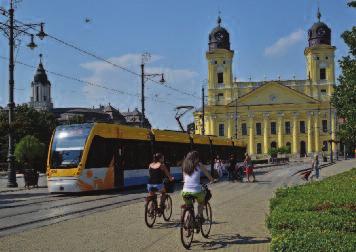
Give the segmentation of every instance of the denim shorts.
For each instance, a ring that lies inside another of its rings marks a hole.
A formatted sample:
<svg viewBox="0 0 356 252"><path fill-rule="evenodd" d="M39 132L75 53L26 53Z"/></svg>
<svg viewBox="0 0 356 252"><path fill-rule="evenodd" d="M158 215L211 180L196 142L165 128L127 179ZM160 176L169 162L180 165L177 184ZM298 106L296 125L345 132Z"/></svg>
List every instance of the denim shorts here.
<svg viewBox="0 0 356 252"><path fill-rule="evenodd" d="M163 188L163 183L161 184L147 184L147 188L148 192L151 192L153 188L155 188L159 191L161 191Z"/></svg>

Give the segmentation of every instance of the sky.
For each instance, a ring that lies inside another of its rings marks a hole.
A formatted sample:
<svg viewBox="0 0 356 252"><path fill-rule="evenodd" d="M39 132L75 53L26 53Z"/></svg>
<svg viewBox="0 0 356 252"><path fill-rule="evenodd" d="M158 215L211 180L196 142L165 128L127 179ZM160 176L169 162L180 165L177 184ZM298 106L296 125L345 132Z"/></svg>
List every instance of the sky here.
<svg viewBox="0 0 356 252"><path fill-rule="evenodd" d="M164 73L166 81L165 85L159 84L159 78L152 78L158 82L147 80L145 84L146 114L154 128L178 130L178 125L174 118L176 106L189 105L197 108L201 106L201 88L207 80L207 63L205 56L208 46L208 34L216 25L217 15L221 12L222 24L230 33L231 49L235 51L233 66L234 77L242 81L250 79L253 81L279 79L306 78L304 49L307 45L307 31L316 20L318 0L276 0L272 1L258 0L179 0L107 0L103 1L91 0L23 0L18 2L15 12L15 19L28 23L45 22L45 32L53 36L78 47L128 70L124 70L82 53L55 40L48 37L43 40L35 39L38 46L34 51L27 48L29 37L23 35L16 49L16 60L37 67L40 53L44 55L43 62L46 70L89 82L96 86L89 85L48 73L48 77L52 84L52 99L55 107L90 107L110 104L123 112L137 108L141 109L140 97L141 91L140 68L142 52L150 52L151 58L145 64L145 73ZM332 43L336 48L336 60L347 54L348 50L340 36L343 31L351 29L356 20L356 10L349 8L344 0L320 0L321 19L332 29ZM15 102L20 104L30 101L31 87L35 69L16 63L15 72ZM0 58L0 106L6 106L8 99L8 61ZM8 57L8 42L5 36L0 36L0 57ZM181 119L184 125L193 121L192 114L188 114ZM8 10L9 0L0 0L0 5ZM336 61L336 77L341 73ZM0 22L6 21L6 17L0 15Z"/></svg>

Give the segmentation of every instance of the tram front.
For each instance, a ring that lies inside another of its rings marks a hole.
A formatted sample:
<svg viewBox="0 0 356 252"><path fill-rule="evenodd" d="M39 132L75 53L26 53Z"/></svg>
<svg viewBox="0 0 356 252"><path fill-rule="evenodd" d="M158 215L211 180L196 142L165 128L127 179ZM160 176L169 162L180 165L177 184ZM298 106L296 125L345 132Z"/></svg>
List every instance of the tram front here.
<svg viewBox="0 0 356 252"><path fill-rule="evenodd" d="M82 191L78 184L78 179L81 173L83 162L82 161L86 143L91 131L93 124L80 124L75 125L68 125L58 126L55 131L49 149L50 147L47 163L47 172L48 188L49 192L78 192Z"/></svg>

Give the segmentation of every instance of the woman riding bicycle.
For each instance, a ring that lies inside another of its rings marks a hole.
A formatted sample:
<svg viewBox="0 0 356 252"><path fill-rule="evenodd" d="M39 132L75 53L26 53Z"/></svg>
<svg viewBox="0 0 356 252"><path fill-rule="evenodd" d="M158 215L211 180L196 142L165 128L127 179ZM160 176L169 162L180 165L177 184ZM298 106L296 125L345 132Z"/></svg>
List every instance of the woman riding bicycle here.
<svg viewBox="0 0 356 252"><path fill-rule="evenodd" d="M182 166L183 172L183 177L184 183L183 190L181 194L187 206L193 204L184 197L193 196L197 200L198 204L198 212L199 216L202 216L205 202L205 194L201 187L200 180L200 171L202 171L208 179L212 182L217 181L213 179L213 178L205 168L205 167L200 164L199 159L199 155L197 151L190 151L187 155L183 162Z"/></svg>
<svg viewBox="0 0 356 252"><path fill-rule="evenodd" d="M147 186L148 193L148 197L150 197L154 196L156 191L160 191L161 193L160 208L162 209L163 204L165 199L165 195L166 191L163 182L164 175L171 181L175 180L174 179L169 172L167 168L164 163L164 158L163 154L159 153L157 153L153 155L153 160L152 162L149 166L149 178Z"/></svg>

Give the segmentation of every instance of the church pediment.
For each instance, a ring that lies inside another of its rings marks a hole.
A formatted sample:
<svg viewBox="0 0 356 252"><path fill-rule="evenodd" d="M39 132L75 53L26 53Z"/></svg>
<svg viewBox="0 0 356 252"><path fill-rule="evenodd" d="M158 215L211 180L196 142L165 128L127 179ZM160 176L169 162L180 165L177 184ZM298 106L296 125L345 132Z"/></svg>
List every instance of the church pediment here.
<svg viewBox="0 0 356 252"><path fill-rule="evenodd" d="M284 104L303 104L307 103L311 104L319 103L319 101L300 92L291 88L282 85L278 83L273 82L269 83L263 85L256 89L244 95L238 99L238 105L263 105ZM235 105L235 102L233 102L229 105Z"/></svg>

